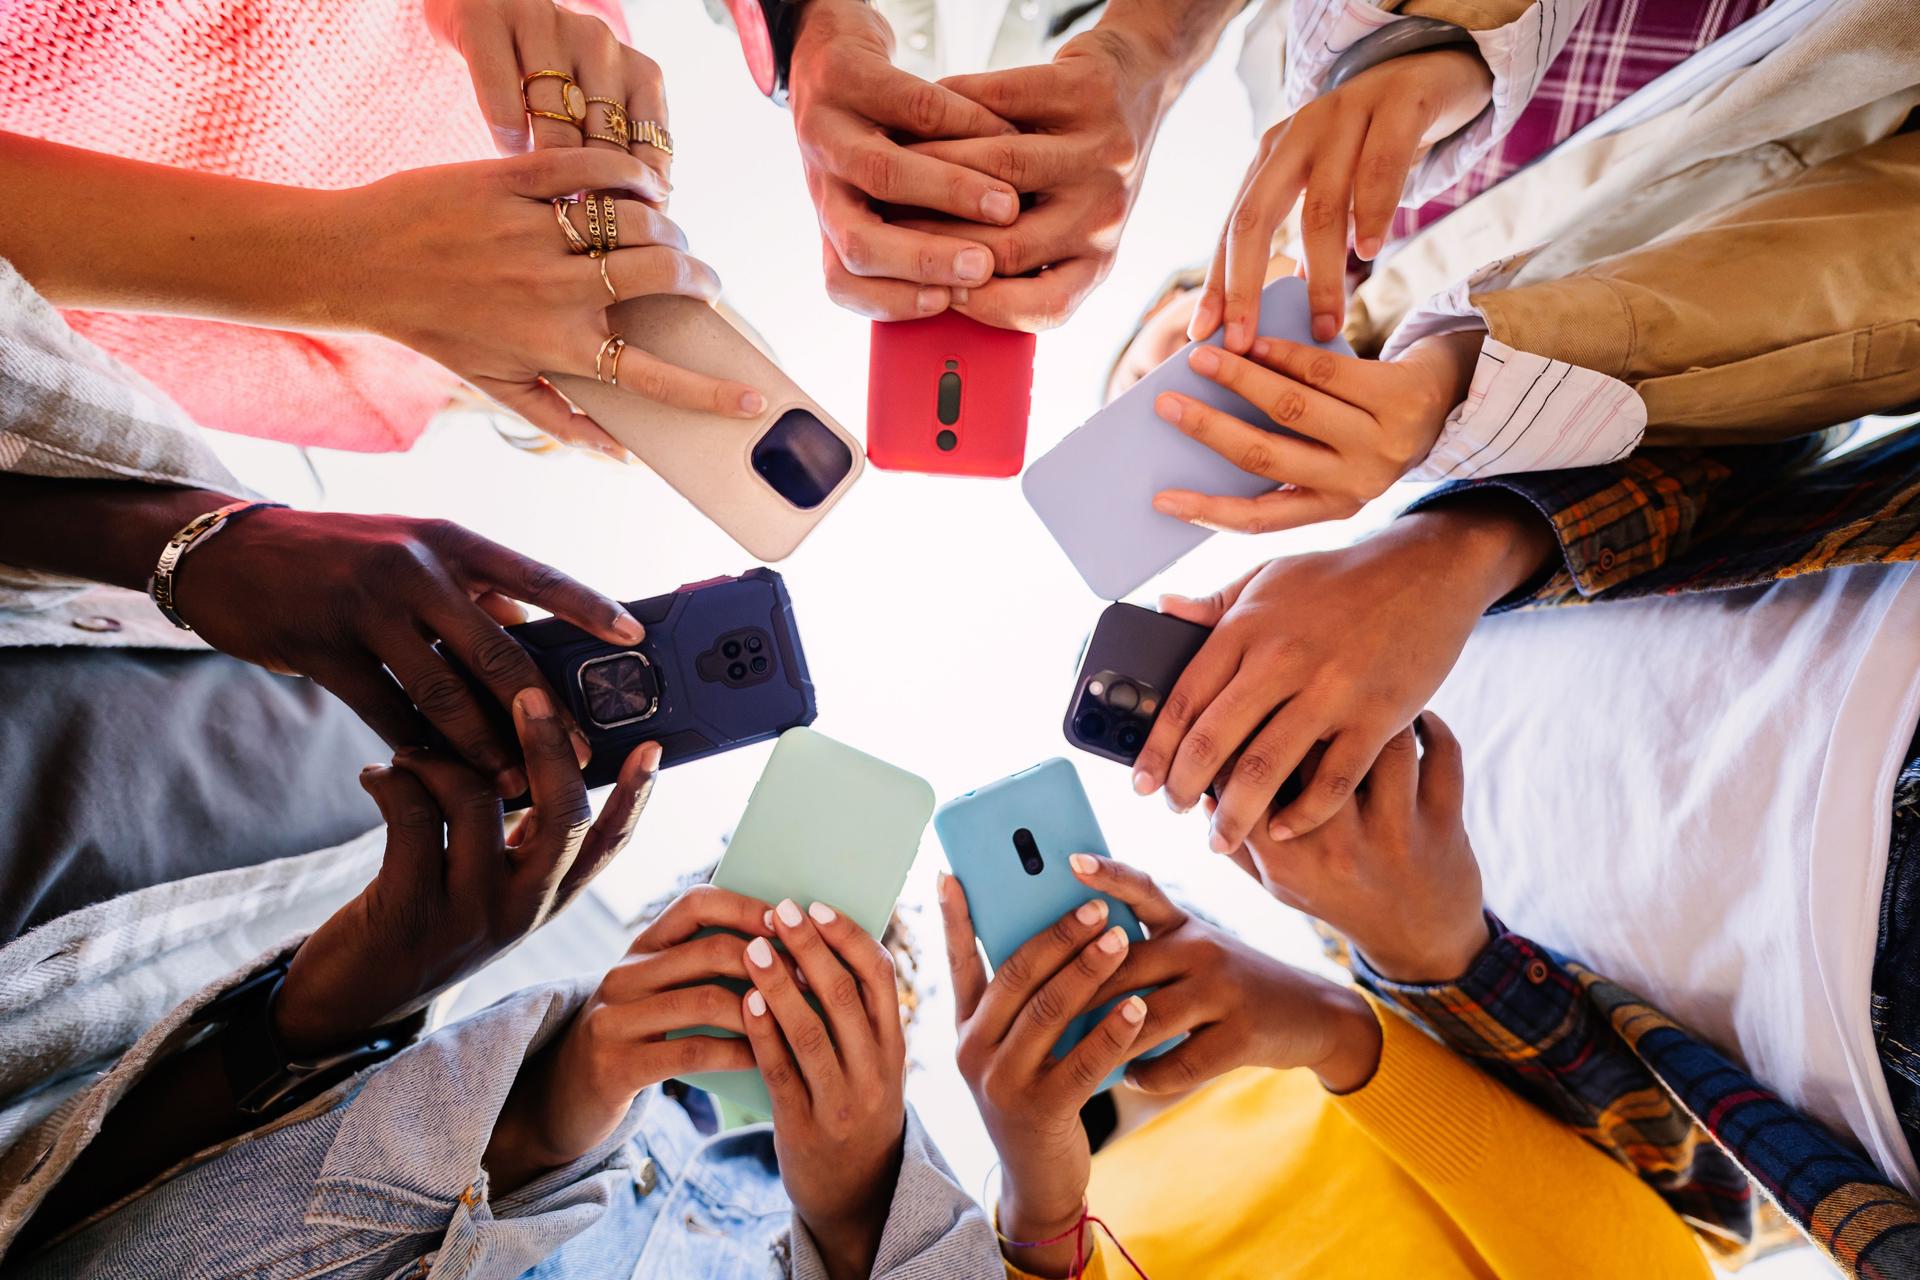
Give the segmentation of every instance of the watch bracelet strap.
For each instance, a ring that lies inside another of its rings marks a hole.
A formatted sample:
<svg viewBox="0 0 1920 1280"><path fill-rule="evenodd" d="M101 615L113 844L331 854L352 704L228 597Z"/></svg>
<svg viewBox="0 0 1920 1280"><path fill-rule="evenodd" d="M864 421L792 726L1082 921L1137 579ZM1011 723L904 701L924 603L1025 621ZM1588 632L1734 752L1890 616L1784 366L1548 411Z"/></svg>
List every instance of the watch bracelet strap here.
<svg viewBox="0 0 1920 1280"><path fill-rule="evenodd" d="M1464 27L1438 19L1419 16L1404 16L1355 42L1336 58L1323 77L1321 94L1329 93L1363 72L1398 57L1450 47L1478 47L1473 33Z"/></svg>
<svg viewBox="0 0 1920 1280"><path fill-rule="evenodd" d="M175 578L181 564L189 553L235 521L261 510L286 508L286 503L240 500L202 514L184 526L168 540L147 583L147 593L161 613L178 629L191 632L193 628L179 613L175 604Z"/></svg>

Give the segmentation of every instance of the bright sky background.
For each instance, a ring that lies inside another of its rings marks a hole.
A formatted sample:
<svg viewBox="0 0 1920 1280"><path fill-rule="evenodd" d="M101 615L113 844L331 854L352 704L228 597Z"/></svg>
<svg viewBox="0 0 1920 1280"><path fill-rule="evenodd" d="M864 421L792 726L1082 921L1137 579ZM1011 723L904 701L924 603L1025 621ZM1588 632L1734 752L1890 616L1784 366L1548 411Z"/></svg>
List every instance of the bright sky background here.
<svg viewBox="0 0 1920 1280"><path fill-rule="evenodd" d="M1058 754L1074 758L1115 854L1145 866L1177 893L1282 957L1317 965L1318 949L1307 926L1206 850L1203 818L1173 816L1158 799L1136 799L1122 767L1071 750L1059 729L1081 643L1101 608L1021 498L1017 482L920 477L871 470L780 571L788 581L819 698L818 730L927 777L942 801ZM856 433L865 418L868 323L831 305L821 287L819 236L786 115L756 95L730 32L710 24L696 0L628 0L635 43L665 67L676 146L672 215L725 282L728 300L766 336L784 369ZM313 451L305 461L284 447L223 437L228 458L258 487L308 507L449 517L627 600L750 567L754 561L648 471L586 456L530 456L501 443L482 414L447 414L410 454L369 456ZM1065 328L1039 338L1028 455L1035 458L1097 408L1106 370L1138 313L1169 271L1207 256L1253 146L1248 107L1232 66L1240 45L1237 25L1166 121L1114 273ZM662 778L634 843L596 888L624 918L675 876L714 860L771 748L757 747L675 769ZM914 1038L910 1096L965 1184L980 1189L994 1158L952 1062L951 1009L931 888L943 858L929 828L902 904L922 946L929 996ZM1147 589L1206 592L1271 556L1344 542L1383 519L1406 495L1394 494L1347 525L1257 539L1219 535ZM1764 1280L1828 1274L1807 1254L1745 1271Z"/></svg>

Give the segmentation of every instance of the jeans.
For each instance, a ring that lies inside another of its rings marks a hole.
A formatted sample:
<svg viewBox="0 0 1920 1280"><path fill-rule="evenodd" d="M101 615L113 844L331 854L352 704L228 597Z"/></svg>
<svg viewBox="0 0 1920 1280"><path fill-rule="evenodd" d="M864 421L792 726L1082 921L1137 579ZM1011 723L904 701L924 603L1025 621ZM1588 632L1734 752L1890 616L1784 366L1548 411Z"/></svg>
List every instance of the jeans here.
<svg viewBox="0 0 1920 1280"><path fill-rule="evenodd" d="M1910 1150L1920 1157L1920 735L1918 731L1895 785L1893 816L1871 993L1871 1016L1884 1076Z"/></svg>

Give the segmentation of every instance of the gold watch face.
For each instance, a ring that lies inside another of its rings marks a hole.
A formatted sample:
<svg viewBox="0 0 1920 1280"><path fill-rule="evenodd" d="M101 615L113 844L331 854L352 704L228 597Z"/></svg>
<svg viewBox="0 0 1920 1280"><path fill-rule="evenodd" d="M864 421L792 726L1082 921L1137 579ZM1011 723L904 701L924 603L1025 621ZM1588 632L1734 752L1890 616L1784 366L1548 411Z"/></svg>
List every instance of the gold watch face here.
<svg viewBox="0 0 1920 1280"><path fill-rule="evenodd" d="M585 92L576 84L570 82L563 85L563 99L565 112L576 121L584 120L586 112Z"/></svg>

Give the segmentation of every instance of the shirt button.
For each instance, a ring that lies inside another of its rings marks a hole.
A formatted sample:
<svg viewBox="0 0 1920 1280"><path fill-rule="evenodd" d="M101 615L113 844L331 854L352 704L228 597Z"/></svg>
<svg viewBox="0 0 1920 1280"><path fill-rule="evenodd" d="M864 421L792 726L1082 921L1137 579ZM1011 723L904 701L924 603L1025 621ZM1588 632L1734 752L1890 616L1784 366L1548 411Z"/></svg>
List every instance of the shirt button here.
<svg viewBox="0 0 1920 1280"><path fill-rule="evenodd" d="M918 51L924 51L930 45L930 37L923 31L916 31L909 34L907 43L911 49Z"/></svg>
<svg viewBox="0 0 1920 1280"><path fill-rule="evenodd" d="M1615 552L1610 548L1604 548L1599 552L1598 563L1601 571L1609 571L1614 567L1616 560Z"/></svg>
<svg viewBox="0 0 1920 1280"><path fill-rule="evenodd" d="M99 633L113 633L122 630L123 624L118 619L101 615L90 615L73 619L71 625L85 631Z"/></svg>
<svg viewBox="0 0 1920 1280"><path fill-rule="evenodd" d="M639 1163L630 1169L633 1184L638 1195L645 1198L657 1185L657 1170L654 1161L649 1157L643 1157Z"/></svg>
<svg viewBox="0 0 1920 1280"><path fill-rule="evenodd" d="M1545 982L1548 977L1548 967L1544 961L1537 958L1529 962L1526 971L1527 980L1532 984L1539 985Z"/></svg>

